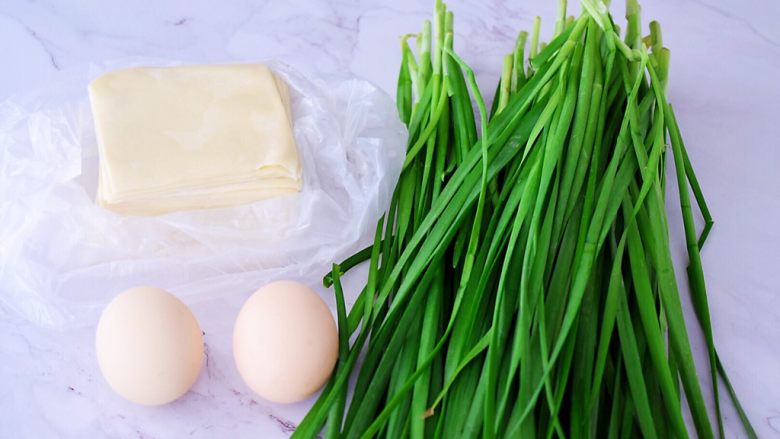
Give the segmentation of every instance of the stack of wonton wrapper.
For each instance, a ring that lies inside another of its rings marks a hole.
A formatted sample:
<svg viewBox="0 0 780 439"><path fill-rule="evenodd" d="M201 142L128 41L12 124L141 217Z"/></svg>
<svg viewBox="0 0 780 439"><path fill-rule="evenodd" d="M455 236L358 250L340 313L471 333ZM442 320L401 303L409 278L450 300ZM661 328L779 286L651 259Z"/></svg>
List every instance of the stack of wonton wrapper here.
<svg viewBox="0 0 780 439"><path fill-rule="evenodd" d="M182 210L221 207L252 202L264 198L299 191L302 185L301 167L292 131L289 92L286 84L264 65L246 64L136 68L114 71L103 75L90 83L89 90L98 143L100 162L97 204L117 212L132 215L153 215Z"/></svg>

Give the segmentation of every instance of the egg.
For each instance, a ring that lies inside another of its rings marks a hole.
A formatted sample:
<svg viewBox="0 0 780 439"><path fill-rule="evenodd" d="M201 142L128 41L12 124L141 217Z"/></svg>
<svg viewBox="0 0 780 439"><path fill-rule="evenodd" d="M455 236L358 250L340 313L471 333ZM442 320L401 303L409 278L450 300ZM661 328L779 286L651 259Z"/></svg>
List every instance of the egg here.
<svg viewBox="0 0 780 439"><path fill-rule="evenodd" d="M255 393L268 400L280 403L291 403L305 399L320 389L330 376L336 363L338 355L338 336L336 324L328 307L318 294L304 284L292 281L278 281L269 284L255 292L244 304L235 323L233 337L234 359L240 375L245 382Z"/></svg>
<svg viewBox="0 0 780 439"><path fill-rule="evenodd" d="M100 370L111 388L127 400L144 405L162 405L175 400L187 392L197 379L203 364L204 352L203 335L197 321L188 307L172 294L161 289L150 287L137 287L124 291L112 300L102 313L96 330L96 354Z"/></svg>

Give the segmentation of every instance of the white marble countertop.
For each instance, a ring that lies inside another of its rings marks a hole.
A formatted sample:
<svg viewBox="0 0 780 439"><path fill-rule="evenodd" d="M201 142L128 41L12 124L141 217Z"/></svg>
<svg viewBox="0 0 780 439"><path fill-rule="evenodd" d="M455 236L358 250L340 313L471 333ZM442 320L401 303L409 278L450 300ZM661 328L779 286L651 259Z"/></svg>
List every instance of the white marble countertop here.
<svg viewBox="0 0 780 439"><path fill-rule="evenodd" d="M776 219L780 213L780 40L780 3L774 0L643 0L643 20L658 19L664 27L664 39L672 54L669 100L675 104L686 143L716 221L703 255L716 343L733 383L760 437L780 437L780 235ZM66 73L86 74L90 63L139 56L197 62L214 62L229 59L279 59L308 74L353 74L369 79L392 95L399 61L398 35L419 30L423 19L430 17L432 1L304 1L282 2L240 0L228 2L191 1L7 0L0 2L0 49L4 62L0 74L0 102L18 92L50 86ZM201 392L171 406L157 409L126 408L104 387L95 371L92 328L60 334L29 325L0 306L0 438L89 437L286 437L312 401L285 407L259 402L237 389L213 389L210 373L196 386ZM455 13L458 51L473 66L482 84L494 84L503 53L509 51L518 28L529 28L533 15L541 15L549 33L556 2L451 0L450 7ZM228 346L211 353L212 370L230 370ZM744 437L734 411L729 407L726 411L727 437ZM201 414L199 423L176 422L175 413L183 407ZM679 218L672 217L674 247L683 249ZM240 410L226 409L214 395L241 400ZM705 352L698 338L694 348L700 359Z"/></svg>

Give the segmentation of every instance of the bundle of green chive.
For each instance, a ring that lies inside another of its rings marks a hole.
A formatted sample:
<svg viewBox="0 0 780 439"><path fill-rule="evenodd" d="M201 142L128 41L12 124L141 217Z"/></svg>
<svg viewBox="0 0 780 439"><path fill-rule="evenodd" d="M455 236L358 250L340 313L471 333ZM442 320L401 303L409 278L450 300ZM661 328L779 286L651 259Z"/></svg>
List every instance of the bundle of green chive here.
<svg viewBox="0 0 780 439"><path fill-rule="evenodd" d="M718 387L721 378L750 437L756 437L715 353L700 254L712 222L665 93L670 52L662 46L659 23L651 22L649 35L642 38L637 0L628 0L624 37L600 0L582 0L583 13L579 18L567 17L565 1L561 1L553 39L546 45L539 43L539 19L534 24L526 57L527 32L520 32L514 52L506 57L492 110L488 113L472 72L453 50L453 14L437 1L433 33L429 21L416 37L416 57L403 37L397 99L399 113L411 133L406 161L388 212L378 223L374 244L338 265L324 280L336 290L341 347L338 369L293 436L314 438L325 425L326 437L451 438L615 437L688 438L681 399L684 393L698 438L715 436L695 368L672 263L665 206L667 150L672 151L689 259L688 278L692 300L708 349L718 433L723 437ZM368 282L347 316L339 277L351 267L370 258ZM689 189L707 225L697 237ZM346 387L362 351L364 355L349 405ZM480 121L477 125L471 99L476 100Z"/></svg>

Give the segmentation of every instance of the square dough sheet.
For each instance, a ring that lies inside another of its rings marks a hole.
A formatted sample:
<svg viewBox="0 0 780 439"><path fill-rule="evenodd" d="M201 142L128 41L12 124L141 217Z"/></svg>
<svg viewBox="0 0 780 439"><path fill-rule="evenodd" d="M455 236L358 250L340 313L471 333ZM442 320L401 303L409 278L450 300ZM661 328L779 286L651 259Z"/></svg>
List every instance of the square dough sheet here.
<svg viewBox="0 0 780 439"><path fill-rule="evenodd" d="M208 208L247 203L271 196L298 191L301 187L301 166L292 131L288 86L264 65L244 64L132 68L105 73L90 84L89 91L95 124L100 158L100 177L97 200L100 205L125 214L151 215L177 210Z"/></svg>

